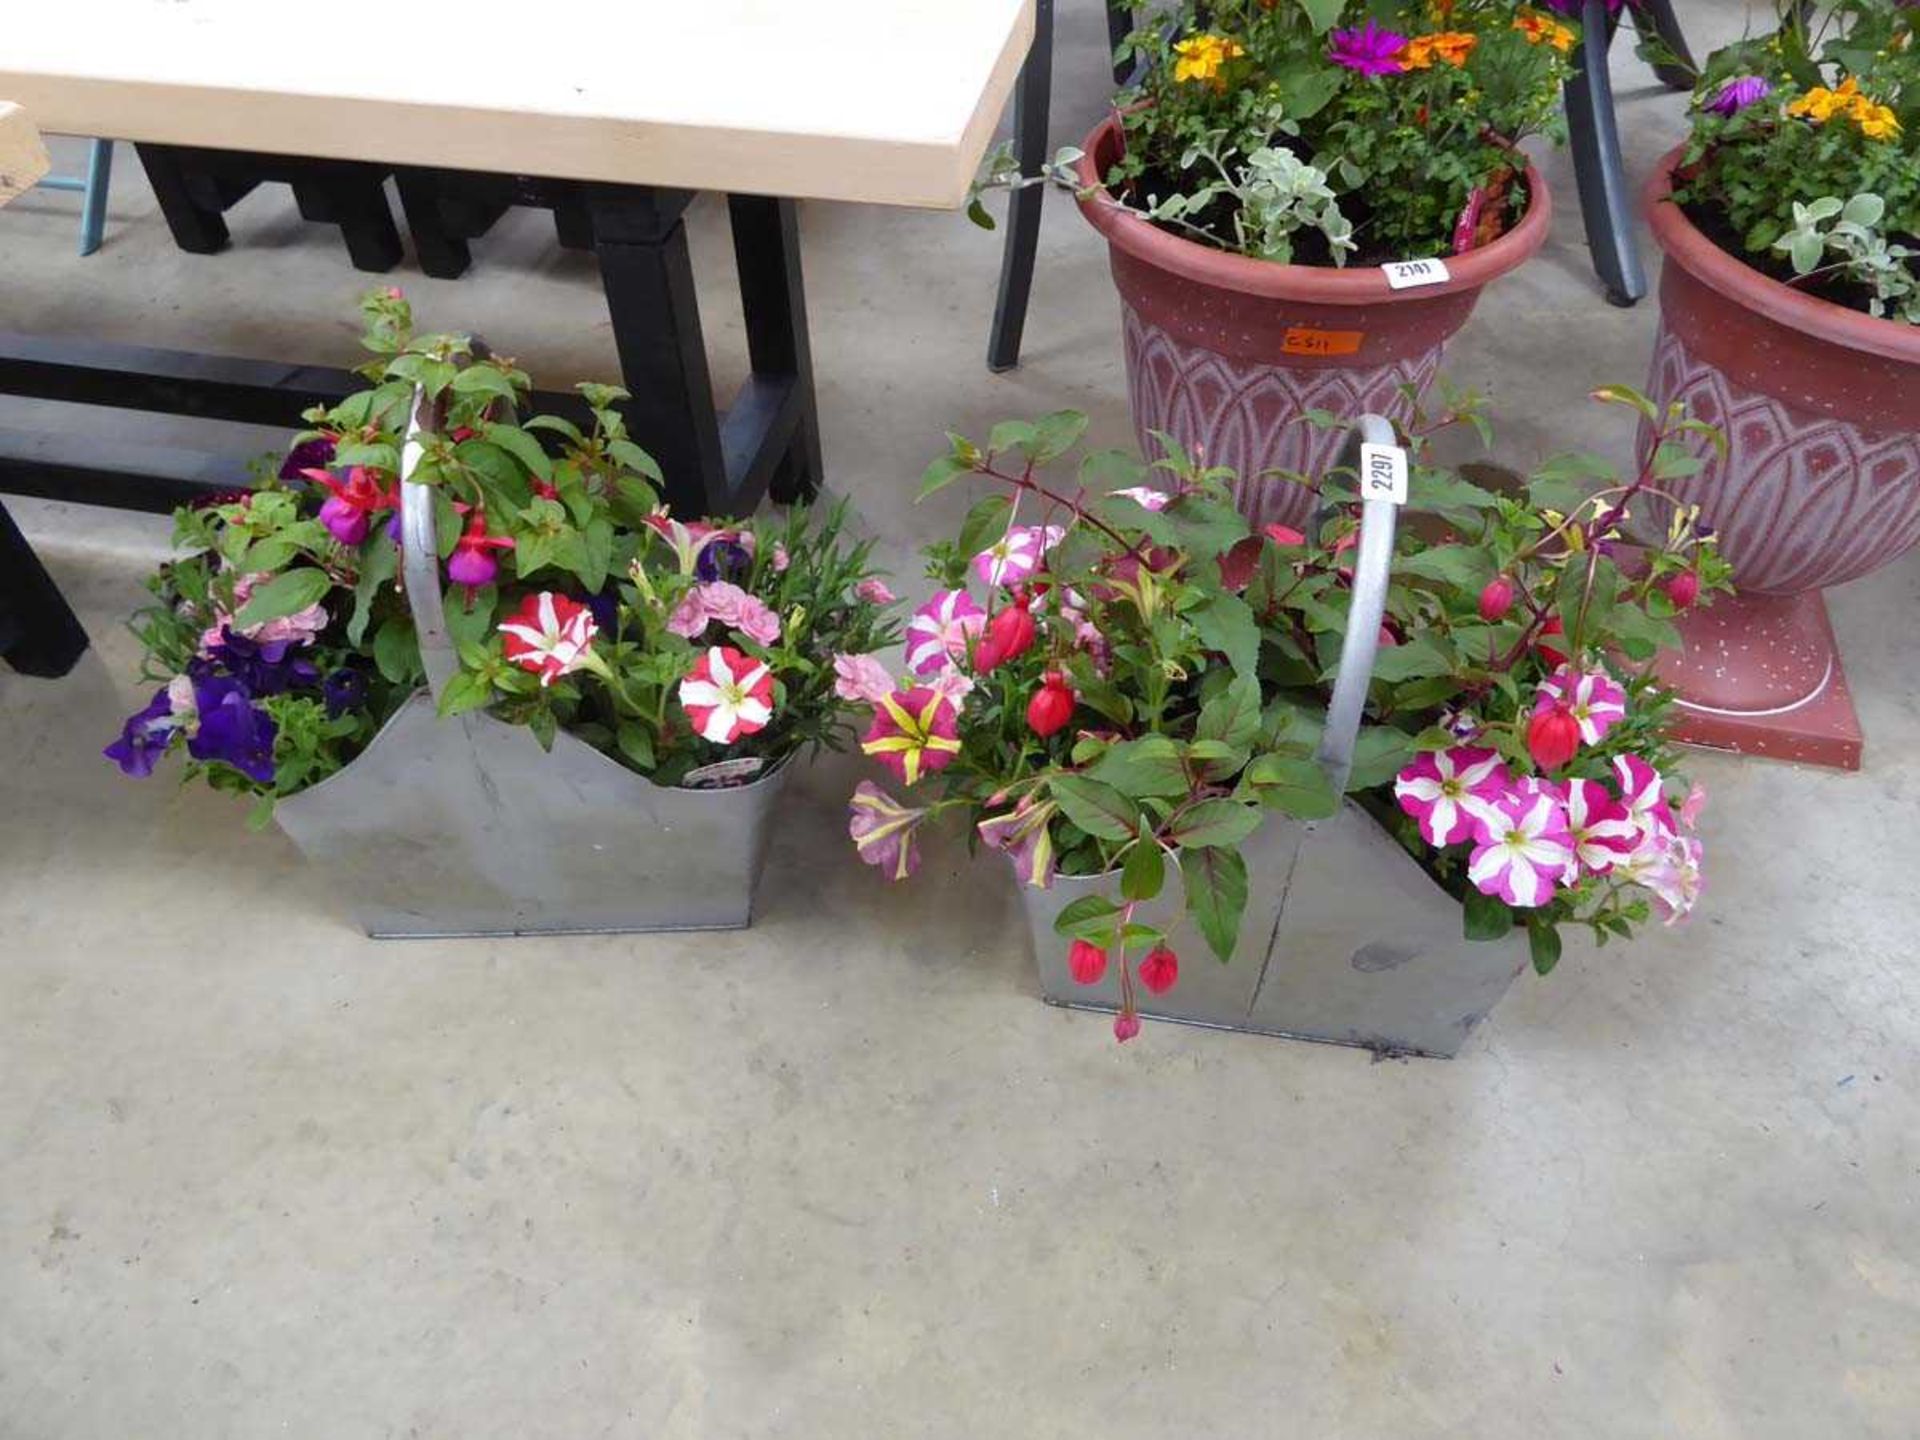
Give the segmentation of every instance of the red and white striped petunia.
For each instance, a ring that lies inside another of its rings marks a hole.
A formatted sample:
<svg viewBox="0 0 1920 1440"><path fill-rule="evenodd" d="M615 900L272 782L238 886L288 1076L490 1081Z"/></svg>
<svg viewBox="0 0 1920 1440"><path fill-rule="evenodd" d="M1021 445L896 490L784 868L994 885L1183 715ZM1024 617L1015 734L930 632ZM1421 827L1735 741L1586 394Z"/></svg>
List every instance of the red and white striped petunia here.
<svg viewBox="0 0 1920 1440"><path fill-rule="evenodd" d="M772 718L773 678L767 666L730 647L717 646L708 648L680 684L677 695L699 735L715 744L726 744L764 729Z"/></svg>
<svg viewBox="0 0 1920 1440"><path fill-rule="evenodd" d="M548 591L525 597L517 610L497 627L502 636L507 660L538 675L543 688L559 677L587 668L600 668L590 646L598 627L588 606Z"/></svg>

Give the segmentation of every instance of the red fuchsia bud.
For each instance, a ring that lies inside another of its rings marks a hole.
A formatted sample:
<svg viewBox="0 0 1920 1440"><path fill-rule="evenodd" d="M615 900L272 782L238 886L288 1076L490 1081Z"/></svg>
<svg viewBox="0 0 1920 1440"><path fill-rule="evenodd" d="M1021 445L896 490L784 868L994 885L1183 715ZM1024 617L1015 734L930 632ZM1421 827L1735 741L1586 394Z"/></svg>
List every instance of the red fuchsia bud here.
<svg viewBox="0 0 1920 1440"><path fill-rule="evenodd" d="M1178 980L1179 961L1175 952L1163 945L1154 947L1140 962L1139 975L1142 984L1153 994L1164 994L1172 988Z"/></svg>
<svg viewBox="0 0 1920 1440"><path fill-rule="evenodd" d="M1084 986L1096 985L1103 978L1108 962L1108 955L1105 950L1085 940L1075 940L1070 948L1068 959L1069 970L1075 983Z"/></svg>
<svg viewBox="0 0 1920 1440"><path fill-rule="evenodd" d="M1123 1012L1114 1016L1113 1031L1116 1039L1119 1043L1124 1043L1136 1037L1141 1032L1141 1022L1137 1014L1129 1012Z"/></svg>
<svg viewBox="0 0 1920 1440"><path fill-rule="evenodd" d="M1027 721L1031 730L1043 739L1051 736L1069 723L1078 698L1060 672L1047 672L1041 686L1030 699L1027 712Z"/></svg>
<svg viewBox="0 0 1920 1440"><path fill-rule="evenodd" d="M1527 745L1532 758L1543 772L1551 772L1564 766L1577 752L1580 741L1579 723L1566 704L1556 703L1535 713L1528 724Z"/></svg>
<svg viewBox="0 0 1920 1440"><path fill-rule="evenodd" d="M1514 584L1508 576L1502 574L1497 576L1484 587L1479 597L1478 610L1480 617L1487 623L1497 622L1509 612L1514 599Z"/></svg>
<svg viewBox="0 0 1920 1440"><path fill-rule="evenodd" d="M974 650L974 668L978 674L988 673L1000 664L1024 654L1034 643L1036 631L1035 623L1031 614L1024 605L1010 604L1000 609L986 624L983 637Z"/></svg>
<svg viewBox="0 0 1920 1440"><path fill-rule="evenodd" d="M1379 647L1385 648L1396 646L1400 643L1399 637L1388 623L1382 622L1378 629L1377 643Z"/></svg>
<svg viewBox="0 0 1920 1440"><path fill-rule="evenodd" d="M1557 615L1547 620L1541 627L1534 641L1534 647L1541 657L1551 665L1558 666L1568 664L1568 656L1564 651L1548 643L1550 637L1558 637L1564 634L1562 622Z"/></svg>
<svg viewBox="0 0 1920 1440"><path fill-rule="evenodd" d="M1700 583L1697 573L1689 570L1669 577L1663 584L1664 592L1677 609L1684 610L1691 607L1698 598Z"/></svg>

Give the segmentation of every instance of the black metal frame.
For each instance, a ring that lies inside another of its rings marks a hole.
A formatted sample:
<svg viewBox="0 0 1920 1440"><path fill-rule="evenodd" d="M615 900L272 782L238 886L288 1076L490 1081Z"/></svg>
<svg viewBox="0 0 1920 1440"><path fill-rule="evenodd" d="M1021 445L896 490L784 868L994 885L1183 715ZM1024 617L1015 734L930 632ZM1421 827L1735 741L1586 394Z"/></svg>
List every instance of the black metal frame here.
<svg viewBox="0 0 1920 1440"><path fill-rule="evenodd" d="M731 407L717 408L707 362L684 219L693 191L411 169L398 176L419 247L440 266L471 261L464 241L480 235L512 203L552 207L564 243L591 246L598 258L625 386L633 395L622 407L631 434L663 467L667 503L685 516L747 514L767 495L785 503L817 493L822 462L800 258L797 207L790 199L742 195L727 198L752 372ZM306 407L337 402L357 384L347 371L116 345L0 334L0 394L290 428ZM239 484L245 472L242 458L101 441L73 431L54 437L0 432L0 492L156 512ZM344 198L367 177L338 178L328 162L246 155L218 173L172 147L142 147L176 236L186 248L218 249L227 236L219 212L259 179L302 174L333 173L336 184L308 194L338 224L372 224L370 207ZM18 566L24 579L0 593L16 620L24 612L50 654L72 617L15 531L0 531L0 563ZM579 396L540 394L537 408L586 421Z"/></svg>

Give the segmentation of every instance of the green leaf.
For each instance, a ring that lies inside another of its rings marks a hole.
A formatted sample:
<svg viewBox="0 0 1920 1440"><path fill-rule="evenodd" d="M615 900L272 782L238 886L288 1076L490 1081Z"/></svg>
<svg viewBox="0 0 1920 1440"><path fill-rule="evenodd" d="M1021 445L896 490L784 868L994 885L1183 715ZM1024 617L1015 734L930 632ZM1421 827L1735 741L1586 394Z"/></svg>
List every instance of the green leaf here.
<svg viewBox="0 0 1920 1440"><path fill-rule="evenodd" d="M1373 668L1373 678L1390 682L1452 674L1457 666L1448 644L1435 632L1422 632L1411 636L1404 642L1390 646L1382 646L1377 652Z"/></svg>
<svg viewBox="0 0 1920 1440"><path fill-rule="evenodd" d="M1309 17L1316 35L1326 33L1341 17L1347 0L1300 0L1301 7Z"/></svg>
<svg viewBox="0 0 1920 1440"><path fill-rule="evenodd" d="M452 381L452 391L462 395L487 395L499 398L513 404L517 402L518 395L512 383L502 371L490 365L477 364L460 371Z"/></svg>
<svg viewBox="0 0 1920 1440"><path fill-rule="evenodd" d="M1225 780L1240 772L1248 763L1251 748L1244 745L1233 745L1217 739L1197 739L1187 744L1187 760L1199 767L1202 777L1210 781Z"/></svg>
<svg viewBox="0 0 1920 1440"><path fill-rule="evenodd" d="M1395 569L1399 574L1428 579L1476 593L1492 579L1495 573L1492 558L1483 547L1463 545L1442 545L1397 558Z"/></svg>
<svg viewBox="0 0 1920 1440"><path fill-rule="evenodd" d="M1340 799L1320 765L1308 756L1284 753L1271 753L1258 756L1247 767L1245 780L1263 805L1302 820L1322 819L1333 815L1339 807Z"/></svg>
<svg viewBox="0 0 1920 1440"><path fill-rule="evenodd" d="M995 425L990 433L988 445L989 452L997 454L1017 448L1023 448L1033 443L1036 431L1032 423L1020 421L1004 421Z"/></svg>
<svg viewBox="0 0 1920 1440"><path fill-rule="evenodd" d="M1137 843L1128 852L1121 878L1121 893L1127 900L1136 902L1150 900L1156 897L1163 887L1165 875L1164 853L1155 841L1148 839Z"/></svg>
<svg viewBox="0 0 1920 1440"><path fill-rule="evenodd" d="M969 473L974 468L971 464L952 454L946 454L935 458L927 467L922 476L917 498L922 500L941 489L963 474Z"/></svg>
<svg viewBox="0 0 1920 1440"><path fill-rule="evenodd" d="M1511 934L1514 922L1513 912L1498 898L1484 894L1476 889L1470 889L1466 895L1463 909L1465 938L1476 941L1502 941Z"/></svg>
<svg viewBox="0 0 1920 1440"><path fill-rule="evenodd" d="M1231 799L1217 798L1202 801L1182 812L1173 826L1170 837L1177 846L1194 848L1211 846L1228 847L1236 846L1257 828L1263 818L1257 808Z"/></svg>
<svg viewBox="0 0 1920 1440"><path fill-rule="evenodd" d="M1119 841L1131 839L1138 833L1139 815L1135 804L1110 786L1081 775L1067 773L1055 775L1049 783L1051 793L1070 822L1087 834L1096 838Z"/></svg>
<svg viewBox="0 0 1920 1440"><path fill-rule="evenodd" d="M1063 936L1084 939L1101 944L1112 944L1116 930L1115 918L1119 913L1119 907L1102 895L1087 895L1074 900L1061 910L1054 920L1054 930Z"/></svg>
<svg viewBox="0 0 1920 1440"><path fill-rule="evenodd" d="M1624 405L1637 411L1651 423L1658 424L1658 409L1651 400L1633 387L1622 384L1603 384L1590 392L1593 399L1604 402Z"/></svg>
<svg viewBox="0 0 1920 1440"><path fill-rule="evenodd" d="M488 441L510 453L530 474L543 481L551 482L552 476L552 462L536 438L517 426L489 422L484 428L484 436Z"/></svg>
<svg viewBox="0 0 1920 1440"><path fill-rule="evenodd" d="M1407 509L1435 513L1471 511L1495 507L1499 498L1490 491L1448 472L1433 470L1417 469L1411 479Z"/></svg>
<svg viewBox="0 0 1920 1440"><path fill-rule="evenodd" d="M983 498L971 507L964 518L956 544L956 554L963 559L970 559L999 539L1007 529L1011 500L1005 493L994 493Z"/></svg>
<svg viewBox="0 0 1920 1440"><path fill-rule="evenodd" d="M1352 769L1348 784L1349 791L1367 789L1390 782L1414 758L1416 738L1390 725L1364 727L1356 739Z"/></svg>
<svg viewBox="0 0 1920 1440"><path fill-rule="evenodd" d="M1035 423L1031 440L1020 446L1035 466L1046 464L1064 454L1080 441L1088 426L1088 417L1081 412L1066 410L1048 414Z"/></svg>
<svg viewBox="0 0 1920 1440"><path fill-rule="evenodd" d="M651 733L642 725L632 721L620 723L615 738L619 748L641 772L652 772L656 763L655 752Z"/></svg>
<svg viewBox="0 0 1920 1440"><path fill-rule="evenodd" d="M1180 864L1188 914L1217 957L1225 962L1232 958L1249 891L1246 866L1238 851L1211 847L1182 850Z"/></svg>
<svg viewBox="0 0 1920 1440"><path fill-rule="evenodd" d="M1193 626L1201 641L1209 649L1224 653L1237 674L1244 677L1256 676L1261 639L1259 628L1250 607L1238 596L1220 590L1208 596L1205 602L1186 612L1186 617Z"/></svg>
<svg viewBox="0 0 1920 1440"><path fill-rule="evenodd" d="M438 700L437 711L441 717L450 717L484 707L492 701L492 687L485 678L472 672L460 671L449 681Z"/></svg>
<svg viewBox="0 0 1920 1440"><path fill-rule="evenodd" d="M398 547L386 536L383 529L378 529L364 540L360 548L360 569L354 592L354 605L346 629L346 635L350 645L361 646L371 614L371 607L381 588L392 581L396 573L399 555Z"/></svg>
<svg viewBox="0 0 1920 1440"><path fill-rule="evenodd" d="M492 630L497 593L497 586L487 585L475 591L469 606L464 588L452 591L444 608L445 627L456 648L483 647Z"/></svg>
<svg viewBox="0 0 1920 1440"><path fill-rule="evenodd" d="M1226 551L1249 533L1244 518L1232 508L1189 492L1179 496L1160 512L1173 529L1176 544L1196 560L1210 559Z"/></svg>
<svg viewBox="0 0 1920 1440"><path fill-rule="evenodd" d="M1537 974L1544 976L1551 972L1561 958L1562 942L1557 926L1536 914L1529 914L1527 924L1532 964Z"/></svg>
<svg viewBox="0 0 1920 1440"><path fill-rule="evenodd" d="M610 441L607 446L609 455L631 471L640 474L656 484L664 484L664 473L656 459L642 447L628 439L621 438Z"/></svg>
<svg viewBox="0 0 1920 1440"><path fill-rule="evenodd" d="M1132 798L1186 796L1191 788L1178 745L1167 736L1154 734L1116 744L1106 751L1087 774Z"/></svg>
<svg viewBox="0 0 1920 1440"><path fill-rule="evenodd" d="M251 592L247 601L233 617L232 626L236 630L267 621L292 615L323 599L333 589L333 581L325 572L311 567L299 567L276 576Z"/></svg>
<svg viewBox="0 0 1920 1440"><path fill-rule="evenodd" d="M1260 688L1257 680L1250 675L1236 674L1228 686L1205 703L1197 719L1195 733L1197 739L1216 740L1235 747L1251 747L1260 733Z"/></svg>
<svg viewBox="0 0 1920 1440"><path fill-rule="evenodd" d="M1146 483L1148 469L1133 451L1122 449L1104 449L1088 452L1081 461L1078 472L1078 483L1089 491L1098 492L1132 488Z"/></svg>
<svg viewBox="0 0 1920 1440"><path fill-rule="evenodd" d="M414 626L410 616L403 614L388 616L376 633L373 648L375 663L383 677L393 684L406 684L419 673L420 662Z"/></svg>

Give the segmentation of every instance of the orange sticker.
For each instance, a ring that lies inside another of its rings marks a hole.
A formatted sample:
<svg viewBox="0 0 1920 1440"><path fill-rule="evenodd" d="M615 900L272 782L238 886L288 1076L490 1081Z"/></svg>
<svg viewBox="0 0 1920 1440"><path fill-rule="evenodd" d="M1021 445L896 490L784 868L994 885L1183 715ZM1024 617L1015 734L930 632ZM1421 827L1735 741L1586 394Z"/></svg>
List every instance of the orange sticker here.
<svg viewBox="0 0 1920 1440"><path fill-rule="evenodd" d="M1327 330L1312 327L1296 326L1288 329L1283 338L1282 348L1285 353L1316 356L1349 355L1359 352L1365 338L1364 332Z"/></svg>

